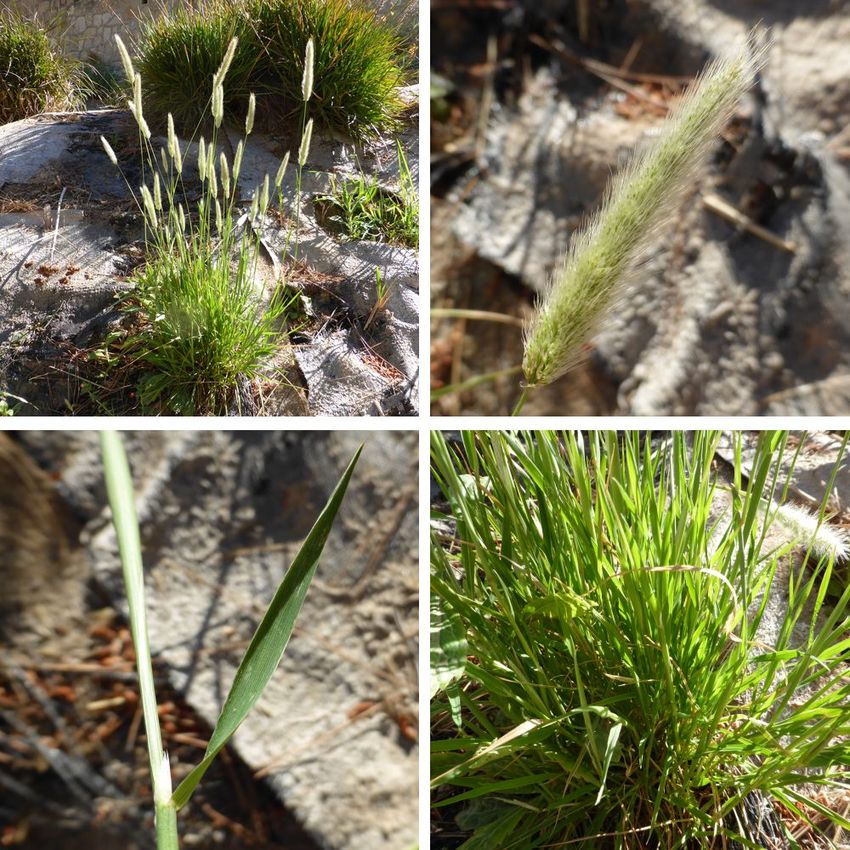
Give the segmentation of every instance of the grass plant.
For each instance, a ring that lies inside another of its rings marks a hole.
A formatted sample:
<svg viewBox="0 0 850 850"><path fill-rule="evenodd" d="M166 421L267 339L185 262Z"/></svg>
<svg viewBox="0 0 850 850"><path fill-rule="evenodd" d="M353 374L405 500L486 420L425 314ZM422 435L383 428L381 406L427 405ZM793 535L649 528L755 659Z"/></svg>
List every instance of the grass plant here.
<svg viewBox="0 0 850 850"><path fill-rule="evenodd" d="M315 41L315 96L310 103L310 115L320 128L360 140L397 129L403 105L398 91L405 81L405 71L401 63L404 52L401 37L360 0L250 0L245 8L263 54L263 72L269 90L282 99L282 111L296 114L300 108L301 69L299 61L310 38Z"/></svg>
<svg viewBox="0 0 850 850"><path fill-rule="evenodd" d="M350 239L379 241L412 248L418 248L418 222L419 208L416 189L401 143L397 141L397 152L400 174L398 193L388 191L382 188L375 177L367 177L361 173L356 179L340 178L330 174L330 191L316 199L317 206L322 212L323 222L334 225L339 233Z"/></svg>
<svg viewBox="0 0 850 850"><path fill-rule="evenodd" d="M138 44L139 65L144 83L144 96L152 117L162 123L170 111L181 133L192 133L207 122L208 81L220 63L231 39L237 37L239 46L233 58L225 104L225 120L229 123L241 121L249 91L257 95L263 128L286 131L302 109L302 58L311 39L315 46L315 97L310 100L309 115L319 128L359 140L396 129L403 106L398 90L405 80L403 42L394 29L365 4L348 0L246 0L236 3L218 0L197 10L178 9L161 16L146 25Z"/></svg>
<svg viewBox="0 0 850 850"><path fill-rule="evenodd" d="M454 805L467 832L464 850L557 847L598 848L602 850L797 847L776 812L819 833L825 823L850 829L845 813L820 792L850 792L850 586L826 603L836 550L814 551L838 468L846 460L846 435L817 520L785 538L770 537L780 506L788 500L786 459L792 469L799 450L785 432L762 432L745 472L741 434L734 436L732 472L721 480L715 467L717 432L674 433L660 444L637 432L483 432L463 432L459 447L432 433L432 470L450 506L431 534L432 638L432 785L436 809ZM767 630L766 605L776 592L788 599L783 619ZM780 558L797 545L806 557L780 569ZM768 823L779 833L765 844Z"/></svg>
<svg viewBox="0 0 850 850"><path fill-rule="evenodd" d="M258 700L280 662L318 565L321 554L344 496L360 454L358 449L281 582L242 659L202 759L173 791L168 754L163 750L158 717L145 605L141 547L129 466L120 436L113 431L101 434L106 485L116 531L130 613L130 625L135 648L154 799L157 850L178 850L177 812L188 802L208 768Z"/></svg>
<svg viewBox="0 0 850 850"><path fill-rule="evenodd" d="M134 359L153 368L139 386L141 403L171 412L220 414L227 410L239 378L252 379L279 343L288 304L277 287L268 301L264 283L257 275L257 261L261 245L258 225L267 210L271 188L268 174L255 191L250 211L238 215L239 178L245 143L253 128L256 104L253 94L247 100L244 134L231 161L218 147L218 133L224 117L224 81L238 52L238 40L232 39L213 78L208 103L212 131L208 144L202 135L197 146L197 164L203 192L196 204L189 203L183 182L186 157L169 114L166 146L156 152L142 106L142 82L122 42L118 41L126 74L133 86L134 99L128 104L138 123L146 183L131 191L145 220L147 262L137 277L137 287L133 296L142 326L124 346ZM108 157L117 166L118 158L106 138L101 140ZM284 175L285 161L274 179L278 190Z"/></svg>
<svg viewBox="0 0 850 850"><path fill-rule="evenodd" d="M47 111L69 108L78 103L75 88L77 73L75 63L59 54L52 46L45 30L35 21L29 20L9 9L0 9L0 125Z"/></svg>
<svg viewBox="0 0 850 850"><path fill-rule="evenodd" d="M216 0L199 12L180 6L165 14L153 17L144 25L137 49L137 62L143 83L143 93L147 112L159 123L165 124L167 114L171 113L179 134L190 137L210 128L210 80L217 71L233 38L238 38L237 49L230 64L224 103L225 118L232 124L244 120L249 94L256 89L255 68L259 57L254 44L245 38L245 25L232 4Z"/></svg>

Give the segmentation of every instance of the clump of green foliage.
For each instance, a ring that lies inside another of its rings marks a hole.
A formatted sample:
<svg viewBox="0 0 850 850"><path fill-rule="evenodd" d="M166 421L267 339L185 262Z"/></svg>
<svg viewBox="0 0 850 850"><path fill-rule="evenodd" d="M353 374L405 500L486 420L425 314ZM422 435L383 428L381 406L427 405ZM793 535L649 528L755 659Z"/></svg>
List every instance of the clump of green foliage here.
<svg viewBox="0 0 850 850"><path fill-rule="evenodd" d="M350 239L379 241L412 248L418 248L418 217L419 209L416 188L400 143L396 143L400 171L399 192L391 192L382 188L375 177L367 177L361 173L356 179L338 178L331 174L329 192L316 198L315 202L325 224L333 225L338 232Z"/></svg>
<svg viewBox="0 0 850 850"><path fill-rule="evenodd" d="M172 114L178 133L191 137L201 128L208 129L211 117L208 108L210 100L210 81L221 63L231 40L236 36L238 44L228 72L228 85L225 94L225 117L230 123L244 118L249 93L258 91L254 71L259 56L254 41L245 35L248 31L243 18L233 4L215 0L197 11L181 6L154 18L145 24L138 47L137 63L143 82L143 98L152 121L164 124L167 114Z"/></svg>
<svg viewBox="0 0 850 850"><path fill-rule="evenodd" d="M813 541L827 508L799 539L767 544L796 456L787 433L763 432L745 470L740 433L734 437L733 471L724 484L715 473L716 432L675 433L658 445L639 433L464 432L460 448L432 434L432 469L450 507L431 533L433 786L435 807L455 806L467 834L465 850L559 847L612 850L781 846L763 836L788 837L775 805L817 832L827 823L848 828L847 818L820 791L850 789L850 641L850 587L824 604L835 566L831 553L818 556ZM787 604L782 622L764 631L768 601L780 592ZM780 557L801 543L807 554L802 564L778 570ZM827 487L825 505L849 441L846 435Z"/></svg>
<svg viewBox="0 0 850 850"><path fill-rule="evenodd" d="M214 2L198 10L179 9L152 20L145 28L138 44L138 62L144 83L144 96L153 120L161 122L170 111L181 133L190 133L207 121L208 81L217 68L232 37L238 38L239 46L232 62L225 104L225 117L228 122L241 120L249 91L258 97L258 121L271 129L285 129L301 112L302 59L309 39L315 43L315 87L308 113L319 128L361 140L396 128L403 106L398 90L405 80L405 57L401 37L364 4L340 0L246 0L240 3Z"/></svg>
<svg viewBox="0 0 850 850"><path fill-rule="evenodd" d="M303 55L306 42L312 37L316 47L314 97L311 101L310 114L320 128L356 139L362 139L396 129L403 106L398 90L406 78L402 65L403 47L399 35L377 17L376 13L359 0L252 0L247 7L248 18L253 24L260 48L264 50L263 71L269 90L282 99L284 110L292 114L299 109L301 75L298 58Z"/></svg>
<svg viewBox="0 0 850 850"><path fill-rule="evenodd" d="M4 8L0 13L0 125L47 111L69 108L76 103L75 86L76 64L59 54L50 43L47 33L37 22L29 20Z"/></svg>

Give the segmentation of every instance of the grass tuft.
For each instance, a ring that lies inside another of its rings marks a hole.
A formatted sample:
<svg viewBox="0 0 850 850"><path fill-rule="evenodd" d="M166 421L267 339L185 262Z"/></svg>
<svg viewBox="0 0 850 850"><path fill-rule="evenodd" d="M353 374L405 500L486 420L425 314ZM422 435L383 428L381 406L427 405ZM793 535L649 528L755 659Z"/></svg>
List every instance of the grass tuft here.
<svg viewBox="0 0 850 850"><path fill-rule="evenodd" d="M404 82L406 61L401 37L366 5L344 0L250 0L235 4L217 0L199 11L179 9L160 16L145 27L137 48L147 110L159 124L172 112L180 133L191 133L208 122L207 106L210 100L210 78L215 73L233 36L239 43L229 71L224 110L225 121L233 124L241 122L249 92L256 92L259 116L265 129L284 130L301 114L303 102L309 100L309 115L319 128L359 140L396 129L403 106L398 89ZM304 56L312 43L311 74L305 75Z"/></svg>
<svg viewBox="0 0 850 850"><path fill-rule="evenodd" d="M231 163L218 146L218 133L226 100L225 77L239 60L238 41L234 37L222 52L221 61L207 83L212 95L206 101L212 123L208 144L202 135L197 146L197 164L202 192L190 199L184 183L188 146L184 152L176 135L173 116L167 115L167 145L156 152L144 114L143 83L125 51L121 50L126 77L133 80L134 100L129 104L139 127L144 182L137 190L130 188L145 222L146 262L135 278L137 285L128 309L137 312L137 326L123 347L126 354L151 369L139 383L139 399L143 406L171 413L220 415L231 410L245 382L255 377L285 336L284 318L291 302L282 293L281 280L267 281L258 270L258 257L262 248L259 228L269 202L269 175L254 190L250 210L240 215L239 173L243 148L252 126L249 120ZM120 162L107 140L101 139L107 157L120 168ZM252 98L246 98L250 118Z"/></svg>
<svg viewBox="0 0 850 850"><path fill-rule="evenodd" d="M143 82L143 94L147 111L156 122L163 125L168 113L172 114L179 134L190 137L201 130L209 131L211 123L210 105L212 93L211 80L224 59L228 46L235 36L239 39L234 58L228 71L224 105L226 116L235 123L244 112L253 83L253 74L258 57L254 47L244 38L244 25L231 4L215 1L201 13L181 7L152 19L145 25L137 48L138 58L137 63Z"/></svg>
<svg viewBox="0 0 850 850"><path fill-rule="evenodd" d="M396 130L403 106L398 90L406 81L402 64L403 48L401 38L366 5L358 0L251 0L247 7L247 13L264 56L262 67L268 89L283 100L280 106L284 113L295 114L301 106L302 62L308 40L313 39L314 53L313 87L309 113L319 127L357 140Z"/></svg>
<svg viewBox="0 0 850 850"><path fill-rule="evenodd" d="M833 809L822 792L850 791L850 642L850 587L834 603L824 604L834 561L809 551L801 565L778 566L793 544L767 543L782 498L783 455L792 455L787 433L762 432L748 473L743 473L741 437L735 437L734 469L726 484L715 469L716 432L676 433L659 445L638 433L487 432L463 432L461 449L432 434L432 469L450 507L447 517L457 531L445 537L446 521L434 526L431 548L433 702L432 784L436 809L452 805L468 834L463 849L568 847L614 850L779 846L766 835L786 834L777 809L800 824L850 826L837 803ZM766 602L780 591L788 601L783 620L767 630ZM838 460L845 460L846 436Z"/></svg>
<svg viewBox="0 0 850 850"><path fill-rule="evenodd" d="M349 239L378 241L413 248L418 248L418 225L419 209L416 188L400 143L396 143L400 170L400 188L398 193L383 189L374 177L368 178L361 173L357 179L340 178L330 174L330 191L316 198L315 203L322 223Z"/></svg>
<svg viewBox="0 0 850 850"><path fill-rule="evenodd" d="M1 9L0 14L0 125L47 111L71 108L79 101L75 93L76 64L57 53L51 45L46 32L37 22L26 19L8 9Z"/></svg>

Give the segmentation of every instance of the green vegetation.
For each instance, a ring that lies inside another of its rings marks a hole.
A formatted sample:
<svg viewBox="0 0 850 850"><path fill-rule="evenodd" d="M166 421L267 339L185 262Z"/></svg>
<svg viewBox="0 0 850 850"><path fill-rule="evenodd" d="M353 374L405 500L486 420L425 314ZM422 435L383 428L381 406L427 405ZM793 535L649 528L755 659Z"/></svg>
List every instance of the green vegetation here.
<svg viewBox="0 0 850 850"><path fill-rule="evenodd" d="M168 113L172 114L178 134L192 137L201 129L208 130L210 123L210 81L220 65L232 39L238 37L238 45L228 72L228 85L225 94L225 117L228 122L243 120L250 91L258 91L253 73L258 57L256 46L246 37L244 21L232 4L217 0L200 11L192 11L182 6L150 20L144 27L138 49L137 63L143 82L143 95L147 111L153 120L164 125Z"/></svg>
<svg viewBox="0 0 850 850"><path fill-rule="evenodd" d="M28 20L4 8L0 13L0 125L47 111L71 108L78 101L75 94L76 64L58 54L51 45L46 32L38 23Z"/></svg>
<svg viewBox="0 0 850 850"><path fill-rule="evenodd" d="M358 0L253 0L247 6L249 19L253 22L260 48L265 47L263 73L269 90L283 98L284 110L296 111L300 106L301 71L298 60L303 54L308 39L313 38L316 47L315 66L315 92L309 112L319 127L356 139L363 139L396 129L403 106L397 89L404 83L404 72L401 66L403 51L400 38L392 28L383 23L367 5Z"/></svg>
<svg viewBox="0 0 850 850"><path fill-rule="evenodd" d="M258 272L258 255L262 249L258 226L266 212L271 189L268 175L255 190L250 212L238 217L239 178L245 142L253 129L255 106L253 94L247 101L244 138L240 140L232 160L218 150L218 132L224 116L224 81L238 48L234 38L213 78L210 114L212 134L208 145L202 135L197 148L198 172L204 192L194 205L187 200L183 182L187 153L182 150L169 114L167 147L156 156L142 106L142 81L119 39L126 74L133 84L134 98L130 105L139 127L144 170L151 176L134 194L145 221L147 261L136 278L138 285L132 300L139 325L123 346L125 355L152 368L138 386L142 405L180 414L221 414L228 410L240 378L252 379L280 342L287 305L277 281L265 281ZM106 139L101 140L112 163L118 165L117 156ZM286 165L285 158L275 178L275 189L279 189Z"/></svg>
<svg viewBox="0 0 850 850"><path fill-rule="evenodd" d="M351 239L381 241L413 248L418 248L418 226L419 208L416 188L400 143L396 143L400 173L400 189L398 194L381 188L376 178L367 178L362 174L356 179L337 178L330 174L330 192L318 197L315 202L323 224L334 226L335 231Z"/></svg>
<svg viewBox="0 0 850 850"><path fill-rule="evenodd" d="M825 604L838 547L818 544L829 495L849 440L845 435L818 518L768 537L787 494L787 470L798 458L788 433L762 432L745 472L740 434L734 437L732 471L721 480L714 462L719 433L676 433L655 445L641 433L464 432L461 449L432 434L432 468L451 509L432 530L432 784L437 812L449 805L467 836L465 850L560 847L612 850L781 846L766 837L770 831L787 832L778 814L819 834L826 825L850 826L837 800L850 786L850 640L850 587ZM767 622L768 601L783 596L782 620ZM794 546L803 546L806 558L778 563Z"/></svg>
<svg viewBox="0 0 850 850"><path fill-rule="evenodd" d="M157 850L178 850L177 812L189 801L207 769L257 702L280 662L318 565L324 547L343 499L361 451L356 452L281 582L241 661L202 759L173 792L169 759L162 747L146 616L141 548L130 470L120 436L114 431L101 434L106 485L117 537L129 607L131 631L135 649L154 798Z"/></svg>
<svg viewBox="0 0 850 850"><path fill-rule="evenodd" d="M301 110L302 58L311 37L315 44L315 90L308 113L322 130L335 132L358 140L395 129L403 106L397 89L404 83L403 48L400 36L364 4L342 0L247 0L239 3L215 2L200 11L177 10L159 17L147 25L138 44L139 65L144 83L144 95L151 117L161 123L170 111L180 133L191 133L208 121L209 81L233 36L240 42L232 63L225 103L225 119L229 122L241 120L249 91L258 97L258 120L269 129L283 130Z"/></svg>

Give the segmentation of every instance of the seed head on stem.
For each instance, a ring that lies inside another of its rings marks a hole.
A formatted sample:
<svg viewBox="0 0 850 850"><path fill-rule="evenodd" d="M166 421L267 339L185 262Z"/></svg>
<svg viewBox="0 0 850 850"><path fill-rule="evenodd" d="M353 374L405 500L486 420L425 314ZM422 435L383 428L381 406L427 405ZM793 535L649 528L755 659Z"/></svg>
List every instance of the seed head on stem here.
<svg viewBox="0 0 850 850"><path fill-rule="evenodd" d="M582 358L586 343L625 292L636 265L646 256L660 228L669 220L712 144L764 61L765 47L756 49L752 32L745 48L733 59L715 61L694 83L666 121L656 142L644 152L638 153L609 186L600 208L572 243L560 270L553 275L526 332L523 369L528 386L548 384L575 366Z"/></svg>

